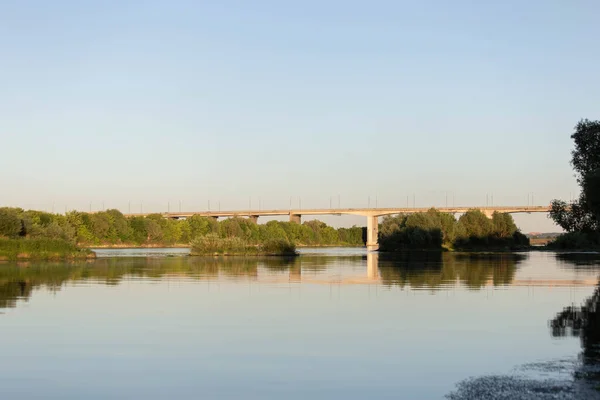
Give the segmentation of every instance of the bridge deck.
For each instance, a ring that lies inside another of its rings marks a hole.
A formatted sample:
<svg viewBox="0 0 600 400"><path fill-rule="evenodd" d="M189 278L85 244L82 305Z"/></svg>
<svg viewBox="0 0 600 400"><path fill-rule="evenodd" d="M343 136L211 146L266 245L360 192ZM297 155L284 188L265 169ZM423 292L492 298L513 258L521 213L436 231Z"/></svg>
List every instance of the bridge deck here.
<svg viewBox="0 0 600 400"><path fill-rule="evenodd" d="M158 213L165 217L174 218L190 217L194 215L214 217L252 216L256 217L265 216L304 215L350 215L373 216L380 216L398 214L406 214L427 212L432 207L416 208L404 208L340 208L318 209L284 209L262 210L246 210L206 211L176 212ZM448 213L463 213L471 209L478 209L484 212L521 213L546 213L550 211L550 206L489 206L487 207L446 207L436 208L438 211ZM145 216L157 213L132 213L125 216Z"/></svg>

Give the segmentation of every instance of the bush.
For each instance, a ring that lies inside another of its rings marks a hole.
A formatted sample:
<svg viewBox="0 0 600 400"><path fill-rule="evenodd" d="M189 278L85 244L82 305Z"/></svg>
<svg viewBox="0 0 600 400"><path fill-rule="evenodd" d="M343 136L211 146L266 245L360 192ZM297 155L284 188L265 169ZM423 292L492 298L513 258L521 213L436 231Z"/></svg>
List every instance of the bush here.
<svg viewBox="0 0 600 400"><path fill-rule="evenodd" d="M244 240L236 237L228 238L222 238L217 234L208 234L208 235L195 238L191 243L191 255L214 255L218 254L227 255L244 255L252 253L257 253L257 247L250 244Z"/></svg>
<svg viewBox="0 0 600 400"><path fill-rule="evenodd" d="M5 237L14 238L19 236L21 232L22 228L22 223L16 209L6 208L0 208L0 237Z"/></svg>
<svg viewBox="0 0 600 400"><path fill-rule="evenodd" d="M72 243L68 241L60 239L48 239L44 238L34 239L22 239L0 239L0 258L8 260L15 260L20 258L27 259L54 259L77 258L86 258L93 257L94 253L87 249L81 249Z"/></svg>
<svg viewBox="0 0 600 400"><path fill-rule="evenodd" d="M547 245L548 249L563 250L596 250L600 249L600 233L594 232L577 232L569 232L561 235Z"/></svg>
<svg viewBox="0 0 600 400"><path fill-rule="evenodd" d="M296 246L286 240L282 239L272 239L266 241L259 246L259 252L263 254L270 255L296 255Z"/></svg>
<svg viewBox="0 0 600 400"><path fill-rule="evenodd" d="M223 238L216 234L207 234L209 235L196 237L191 243L191 254L194 255L295 255L295 246L286 240L280 239L273 239L267 240L260 245L255 245L243 239L237 237Z"/></svg>

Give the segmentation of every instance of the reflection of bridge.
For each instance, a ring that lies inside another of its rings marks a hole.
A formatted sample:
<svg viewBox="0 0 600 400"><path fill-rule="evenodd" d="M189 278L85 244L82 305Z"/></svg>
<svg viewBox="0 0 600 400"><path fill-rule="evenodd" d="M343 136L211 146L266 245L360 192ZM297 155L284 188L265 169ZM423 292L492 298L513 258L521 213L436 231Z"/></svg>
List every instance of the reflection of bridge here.
<svg viewBox="0 0 600 400"><path fill-rule="evenodd" d="M358 215L367 217L367 248L370 250L377 250L378 246L378 217L387 215L421 213L427 212L430 208L331 208L329 209L299 209L277 210L254 210L220 211L176 212L160 213L166 218L180 219L190 217L195 215L214 218L225 217L247 217L255 222L262 216L289 216L290 222L301 223L301 215ZM550 211L550 206L516 206L506 207L495 206L491 207L449 207L437 208L438 211L451 214L464 213L469 210L475 208L481 210L484 214L490 218L494 212L507 213L546 213ZM130 217L137 216L146 216L150 214L126 214Z"/></svg>
<svg viewBox="0 0 600 400"><path fill-rule="evenodd" d="M289 282L309 284L326 285L352 285L381 284L382 282L379 272L379 258L377 253L367 253L366 265L367 269L366 274L343 276L317 276L303 275L300 268L290 268L289 277L279 276L256 276L261 283L276 284L284 284ZM513 279L508 283L500 285L526 287L594 287L598 285L598 278L594 278L588 277L580 279L533 279L529 278ZM452 286L458 283L459 279L453 279L446 282L440 282L440 286ZM498 286L493 279L487 279L481 287ZM413 289L432 289L426 283L422 285Z"/></svg>

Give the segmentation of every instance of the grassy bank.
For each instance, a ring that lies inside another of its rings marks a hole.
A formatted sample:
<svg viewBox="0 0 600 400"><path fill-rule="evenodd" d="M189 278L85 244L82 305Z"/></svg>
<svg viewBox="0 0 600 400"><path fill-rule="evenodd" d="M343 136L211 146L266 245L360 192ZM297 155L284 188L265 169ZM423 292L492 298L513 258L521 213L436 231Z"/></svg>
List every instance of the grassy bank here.
<svg viewBox="0 0 600 400"><path fill-rule="evenodd" d="M0 260L24 260L28 259L41 260L81 259L91 258L95 258L95 254L88 249L82 249L67 241L59 239L12 239L0 238Z"/></svg>
<svg viewBox="0 0 600 400"><path fill-rule="evenodd" d="M296 248L294 244L282 239L275 239L267 240L257 245L237 237L225 238L209 234L209 235L198 237L191 242L191 256L210 256L214 255L235 256L293 256L297 255Z"/></svg>

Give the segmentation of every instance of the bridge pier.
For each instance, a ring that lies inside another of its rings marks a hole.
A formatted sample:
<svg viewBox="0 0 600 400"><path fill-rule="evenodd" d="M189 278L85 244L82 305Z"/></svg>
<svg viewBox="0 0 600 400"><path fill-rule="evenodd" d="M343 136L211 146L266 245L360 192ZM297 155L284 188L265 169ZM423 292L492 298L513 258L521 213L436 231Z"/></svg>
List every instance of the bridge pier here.
<svg viewBox="0 0 600 400"><path fill-rule="evenodd" d="M299 214L290 214L290 222L297 223L297 224L301 224L301 215Z"/></svg>
<svg viewBox="0 0 600 400"><path fill-rule="evenodd" d="M253 222L256 223L258 223L258 220L259 216L257 215L251 215L247 217L249 218L248 219Z"/></svg>
<svg viewBox="0 0 600 400"><path fill-rule="evenodd" d="M367 239L366 246L368 251L375 251L379 249L378 242L378 216L367 216Z"/></svg>

